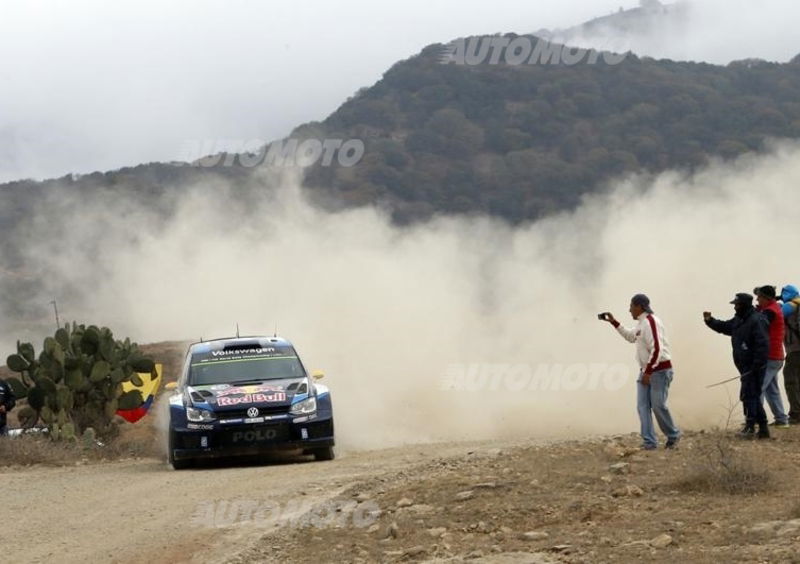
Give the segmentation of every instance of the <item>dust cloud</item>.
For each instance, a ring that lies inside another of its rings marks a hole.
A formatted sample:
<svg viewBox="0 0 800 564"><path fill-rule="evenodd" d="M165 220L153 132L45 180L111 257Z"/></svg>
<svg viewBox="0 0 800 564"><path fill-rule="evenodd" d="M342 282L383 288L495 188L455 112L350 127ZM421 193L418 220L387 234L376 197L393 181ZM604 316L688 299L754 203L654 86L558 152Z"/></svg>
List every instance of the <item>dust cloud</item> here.
<svg viewBox="0 0 800 564"><path fill-rule="evenodd" d="M732 311L728 303L734 293L769 283L781 285L800 281L800 267L792 253L798 238L798 214L793 195L800 184L800 144L781 144L766 155L713 165L692 175L679 172L620 180L604 194L588 198L578 210L516 228L489 218L442 217L417 226L397 227L375 207L326 212L307 203L297 176L287 175L279 192L267 192L242 206L235 186L197 186L167 222L146 210L109 208L106 201L82 215L69 214L68 229L61 230L57 262L43 249L53 241L30 241L24 251L40 258L55 275L46 285L53 296L63 284L85 289L62 307L70 318L107 325L141 343L232 336L237 322L243 334L280 334L293 341L309 369L323 369L333 394L338 442L347 450L421 442L528 437L568 437L636 431L634 348L595 316L608 309L630 325L627 307L632 294L645 291L664 321L673 347L675 373L670 402L679 426L695 429L721 423L737 393L734 385L706 390L706 385L734 375L728 341L703 326L701 312L708 309L725 319Z"/></svg>

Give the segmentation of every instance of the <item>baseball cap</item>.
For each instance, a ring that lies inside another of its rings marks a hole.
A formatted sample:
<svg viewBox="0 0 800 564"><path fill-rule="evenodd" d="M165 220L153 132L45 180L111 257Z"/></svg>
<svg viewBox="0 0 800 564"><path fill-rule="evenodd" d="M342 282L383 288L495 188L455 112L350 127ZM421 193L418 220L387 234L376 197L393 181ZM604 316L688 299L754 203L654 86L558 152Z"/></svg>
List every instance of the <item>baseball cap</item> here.
<svg viewBox="0 0 800 564"><path fill-rule="evenodd" d="M650 306L650 301L648 297L644 294L639 293L633 296L631 300L631 304L639 306L643 308L645 312L650 313L654 313Z"/></svg>
<svg viewBox="0 0 800 564"><path fill-rule="evenodd" d="M752 305L753 301L753 295L746 293L736 293L734 300L731 301L730 304Z"/></svg>
<svg viewBox="0 0 800 564"><path fill-rule="evenodd" d="M771 299L775 299L777 295L775 286L767 285L763 285L765 286L758 287L754 289L755 296L761 296L765 298Z"/></svg>

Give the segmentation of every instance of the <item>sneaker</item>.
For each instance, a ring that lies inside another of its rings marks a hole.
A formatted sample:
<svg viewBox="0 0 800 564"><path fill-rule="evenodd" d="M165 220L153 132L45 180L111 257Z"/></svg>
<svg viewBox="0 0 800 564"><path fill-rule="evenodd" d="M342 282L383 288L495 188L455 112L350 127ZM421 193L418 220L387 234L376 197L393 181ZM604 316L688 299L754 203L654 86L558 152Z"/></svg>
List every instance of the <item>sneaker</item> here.
<svg viewBox="0 0 800 564"><path fill-rule="evenodd" d="M643 444L639 446L640 450L647 450L645 451L655 450L657 449L657 445Z"/></svg>
<svg viewBox="0 0 800 564"><path fill-rule="evenodd" d="M680 442L680 437L676 437L678 438L672 438L668 439L665 445L665 449L674 449L677 447L679 440Z"/></svg>
<svg viewBox="0 0 800 564"><path fill-rule="evenodd" d="M759 439L770 439L771 437L770 436L769 431L766 427L758 430L757 437Z"/></svg>
<svg viewBox="0 0 800 564"><path fill-rule="evenodd" d="M750 440L755 438L755 428L751 427L745 426L742 430L738 432L736 436L741 439Z"/></svg>
<svg viewBox="0 0 800 564"><path fill-rule="evenodd" d="M780 429L786 429L790 428L790 424L788 421L784 422L773 421L773 422L769 424L769 426Z"/></svg>

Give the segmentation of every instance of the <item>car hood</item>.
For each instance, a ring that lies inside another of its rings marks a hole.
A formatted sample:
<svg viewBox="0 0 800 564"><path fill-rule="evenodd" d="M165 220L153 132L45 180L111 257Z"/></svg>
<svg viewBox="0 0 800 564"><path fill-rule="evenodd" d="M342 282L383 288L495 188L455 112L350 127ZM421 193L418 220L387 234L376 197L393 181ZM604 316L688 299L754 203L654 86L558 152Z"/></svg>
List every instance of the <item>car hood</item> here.
<svg viewBox="0 0 800 564"><path fill-rule="evenodd" d="M216 411L230 411L253 407L269 407L274 408L290 406L296 396L308 396L309 384L306 377L270 380L259 383L242 385L216 384L189 386L186 390L187 400L186 404Z"/></svg>

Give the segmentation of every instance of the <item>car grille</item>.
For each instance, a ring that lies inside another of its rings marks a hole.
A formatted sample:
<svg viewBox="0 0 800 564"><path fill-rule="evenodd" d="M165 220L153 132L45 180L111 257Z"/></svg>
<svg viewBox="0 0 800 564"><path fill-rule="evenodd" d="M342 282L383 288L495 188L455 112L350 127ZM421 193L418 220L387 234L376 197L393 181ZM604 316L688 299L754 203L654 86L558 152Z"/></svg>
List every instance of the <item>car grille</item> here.
<svg viewBox="0 0 800 564"><path fill-rule="evenodd" d="M230 419L249 418L246 411L250 408L240 408L242 409L237 409L221 411L217 411L216 414L219 419ZM287 406L263 407L258 407L259 413L258 417L277 415L285 414L289 412L290 406L286 405Z"/></svg>

